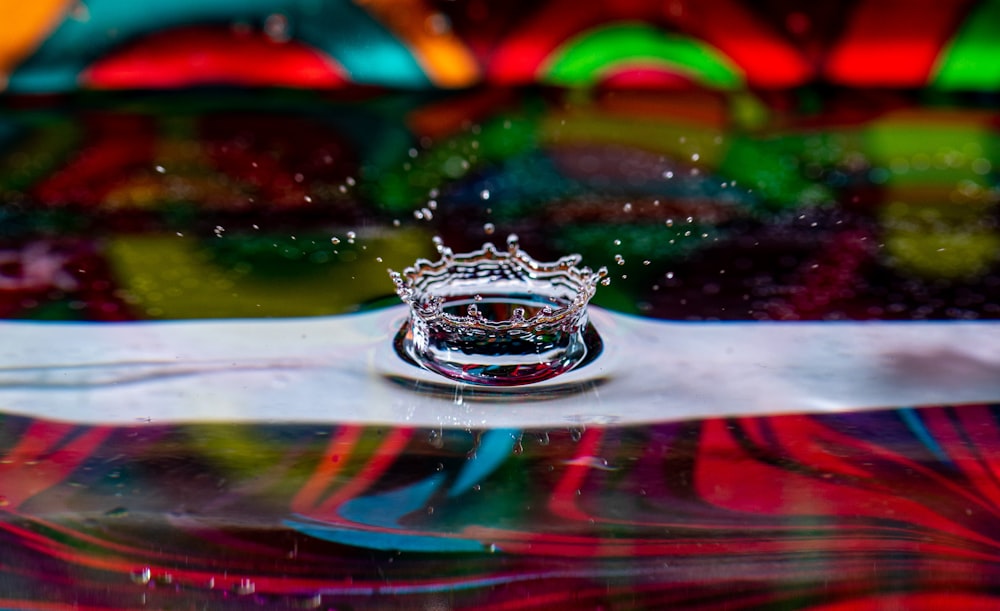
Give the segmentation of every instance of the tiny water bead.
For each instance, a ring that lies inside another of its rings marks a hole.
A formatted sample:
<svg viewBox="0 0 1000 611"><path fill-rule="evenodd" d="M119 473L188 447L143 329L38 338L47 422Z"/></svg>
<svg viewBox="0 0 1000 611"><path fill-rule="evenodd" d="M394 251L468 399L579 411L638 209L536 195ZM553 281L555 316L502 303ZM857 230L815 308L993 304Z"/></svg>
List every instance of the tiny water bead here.
<svg viewBox="0 0 1000 611"><path fill-rule="evenodd" d="M401 273L389 270L399 296L409 307L409 318L396 338L396 350L403 359L448 378L474 384L493 386L517 386L547 380L592 360L600 350L600 339L587 317L587 306L599 283L606 281L607 269L578 268L581 256L573 254L551 262L539 262L520 249L517 236L510 235L504 252L488 242L480 250L458 254L438 243L442 258L436 262L421 259Z"/></svg>

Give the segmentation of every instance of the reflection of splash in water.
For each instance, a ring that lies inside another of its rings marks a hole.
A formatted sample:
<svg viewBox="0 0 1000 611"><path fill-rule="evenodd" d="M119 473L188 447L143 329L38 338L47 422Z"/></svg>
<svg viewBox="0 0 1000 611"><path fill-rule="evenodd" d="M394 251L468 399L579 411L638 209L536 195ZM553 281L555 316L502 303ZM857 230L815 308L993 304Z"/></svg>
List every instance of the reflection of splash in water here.
<svg viewBox="0 0 1000 611"><path fill-rule="evenodd" d="M489 242L479 251L457 255L442 247L439 262L420 260L401 274L390 271L399 296L410 307L410 317L402 332L401 357L450 378L476 384L495 386L513 386L546 380L565 372L596 356L592 350L601 343L592 327L588 325L587 306L599 282L606 282L607 270L603 268L595 272L588 268L578 268L581 256L571 255L551 263L539 262L520 249L516 235L508 238L506 252L500 252Z"/></svg>

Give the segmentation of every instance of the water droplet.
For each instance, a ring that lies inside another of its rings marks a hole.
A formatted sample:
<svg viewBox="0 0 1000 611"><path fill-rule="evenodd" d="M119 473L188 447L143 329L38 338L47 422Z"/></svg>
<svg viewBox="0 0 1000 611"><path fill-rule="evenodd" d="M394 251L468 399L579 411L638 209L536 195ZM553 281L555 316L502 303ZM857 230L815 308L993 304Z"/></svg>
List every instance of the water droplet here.
<svg viewBox="0 0 1000 611"><path fill-rule="evenodd" d="M148 567L144 567L135 571L130 574L130 578L134 583L142 585L148 584L151 579L151 569Z"/></svg>
<svg viewBox="0 0 1000 611"><path fill-rule="evenodd" d="M483 200L489 200L490 198L490 191L487 189L483 189L480 193L480 198Z"/></svg>
<svg viewBox="0 0 1000 611"><path fill-rule="evenodd" d="M333 245L337 245L340 244L340 239L337 237L335 236L330 238L330 240Z"/></svg>
<svg viewBox="0 0 1000 611"><path fill-rule="evenodd" d="M662 175L664 178L668 179L672 179L674 175L674 171L664 171Z"/></svg>
<svg viewBox="0 0 1000 611"><path fill-rule="evenodd" d="M288 18L284 15L279 13L275 13L268 16L265 21L264 26L264 32L269 38L276 42L286 42L290 39L290 35Z"/></svg>
<svg viewBox="0 0 1000 611"><path fill-rule="evenodd" d="M665 275L667 279L673 279L674 277L674 272L670 271L672 272L667 272Z"/></svg>
<svg viewBox="0 0 1000 611"><path fill-rule="evenodd" d="M234 592L238 595L248 595L253 594L256 590L255 584L251 579L243 578L233 586Z"/></svg>
<svg viewBox="0 0 1000 611"><path fill-rule="evenodd" d="M166 172L166 170L164 166L160 165L156 165L155 168L156 172L160 173L162 174Z"/></svg>
<svg viewBox="0 0 1000 611"><path fill-rule="evenodd" d="M674 222L673 219L668 219L665 221L665 225L668 227L672 227Z"/></svg>
<svg viewBox="0 0 1000 611"><path fill-rule="evenodd" d="M353 231L348 231L346 234L347 239L349 244L354 244L355 242L356 237L356 233Z"/></svg>
<svg viewBox="0 0 1000 611"><path fill-rule="evenodd" d="M349 176L348 175L345 179L346 184L349 186L354 186L356 185L356 181L353 177Z"/></svg>
<svg viewBox="0 0 1000 611"><path fill-rule="evenodd" d="M492 235L495 231L495 225L492 223L485 223L483 227L484 233L487 235Z"/></svg>
<svg viewBox="0 0 1000 611"><path fill-rule="evenodd" d="M693 161L698 161L700 158L700 154L696 153L695 153L691 155L692 162Z"/></svg>
<svg viewBox="0 0 1000 611"><path fill-rule="evenodd" d="M630 203L625 203L623 206L623 212L626 213L630 213L632 210L632 204Z"/></svg>
<svg viewBox="0 0 1000 611"><path fill-rule="evenodd" d="M481 250L457 255L445 249L439 262L420 261L400 274L389 272L400 298L410 306L410 317L394 344L404 359L447 377L475 384L502 386L519 385L548 379L578 366L599 353L600 340L587 321L586 305L594 293L599 279L606 279L607 270L603 268L596 273L586 268L577 269L578 254L549 263L537 261L520 249L517 235L508 236L506 253L486 243ZM444 247L439 237L435 237L434 244Z"/></svg>
<svg viewBox="0 0 1000 611"><path fill-rule="evenodd" d="M623 242L619 239L615 239L612 243L616 246L620 246L622 243Z"/></svg>

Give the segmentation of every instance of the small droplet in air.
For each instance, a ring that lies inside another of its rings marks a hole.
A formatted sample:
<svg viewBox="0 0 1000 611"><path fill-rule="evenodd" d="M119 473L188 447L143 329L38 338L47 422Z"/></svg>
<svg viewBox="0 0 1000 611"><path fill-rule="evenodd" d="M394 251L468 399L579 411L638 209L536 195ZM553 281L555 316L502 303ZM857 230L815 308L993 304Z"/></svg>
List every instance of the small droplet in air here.
<svg viewBox="0 0 1000 611"><path fill-rule="evenodd" d="M663 172L662 176L667 179L672 179L674 175L675 174L671 171L667 171Z"/></svg>
<svg viewBox="0 0 1000 611"><path fill-rule="evenodd" d="M616 246L620 246L622 242L621 241L620 239L615 239L612 243Z"/></svg>
<svg viewBox="0 0 1000 611"><path fill-rule="evenodd" d="M264 32L270 39L276 42L286 42L290 39L290 35L288 18L284 15L279 13L275 13L268 16L265 21L264 26Z"/></svg>
<svg viewBox="0 0 1000 611"><path fill-rule="evenodd" d="M339 245L340 243L340 239L337 237L331 237L331 239L330 240L333 245Z"/></svg>
<svg viewBox="0 0 1000 611"><path fill-rule="evenodd" d="M495 231L495 225L492 223L485 223L483 226L484 233L488 235L492 235Z"/></svg>
<svg viewBox="0 0 1000 611"><path fill-rule="evenodd" d="M255 583L249 579L244 578L239 581L233 588L235 593L238 595L249 595L255 593Z"/></svg>
<svg viewBox="0 0 1000 611"><path fill-rule="evenodd" d="M134 583L144 585L149 583L151 579L151 569L148 567L144 567L135 571L130 574L130 578Z"/></svg>
<svg viewBox="0 0 1000 611"><path fill-rule="evenodd" d="M632 212L632 204L630 203L625 203L623 206L623 212L628 213Z"/></svg>
<svg viewBox="0 0 1000 611"><path fill-rule="evenodd" d="M356 236L356 233L353 231L348 231L346 235L348 240L349 245L350 244L354 244Z"/></svg>
<svg viewBox="0 0 1000 611"><path fill-rule="evenodd" d="M673 279L674 275L675 274L671 271L672 272L667 272L665 276L666 276L667 279Z"/></svg>
<svg viewBox="0 0 1000 611"><path fill-rule="evenodd" d="M696 153L695 153L691 155L692 162L693 161L698 161L700 158L700 154Z"/></svg>
<svg viewBox="0 0 1000 611"><path fill-rule="evenodd" d="M480 198L483 200L488 200L490 197L490 191L487 189L483 189L480 193Z"/></svg>
<svg viewBox="0 0 1000 611"><path fill-rule="evenodd" d="M621 266L625 264L625 260L623 256L620 254L616 254L614 257L616 263Z"/></svg>
<svg viewBox="0 0 1000 611"><path fill-rule="evenodd" d="M155 169L157 172L162 174L166 172L165 168L161 165L157 165L156 164Z"/></svg>

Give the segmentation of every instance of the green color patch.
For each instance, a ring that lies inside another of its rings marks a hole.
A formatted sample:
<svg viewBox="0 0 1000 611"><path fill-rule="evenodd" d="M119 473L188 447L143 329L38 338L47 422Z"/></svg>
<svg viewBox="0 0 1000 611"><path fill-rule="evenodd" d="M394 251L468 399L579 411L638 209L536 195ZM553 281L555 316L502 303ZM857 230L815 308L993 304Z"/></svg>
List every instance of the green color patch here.
<svg viewBox="0 0 1000 611"><path fill-rule="evenodd" d="M587 86L600 82L602 76L617 65L628 64L660 64L705 86L720 89L737 89L744 81L741 71L726 56L710 45L684 36L668 33L644 24L615 24L589 31L570 41L553 54L553 58L542 70L544 80L553 84L572 87Z"/></svg>
<svg viewBox="0 0 1000 611"><path fill-rule="evenodd" d="M939 57L935 75L931 81L934 86L944 89L955 90L985 90L992 91L1000 88L1000 62L997 57L996 28L1000 20L1000 0L986 0L973 9L951 43Z"/></svg>
<svg viewBox="0 0 1000 611"><path fill-rule="evenodd" d="M393 289L386 267L401 269L420 257L429 255L429 236L415 228L370 238L360 237L351 245L343 235L339 245L331 244L330 236L264 237L227 236L213 240L233 240L236 244L227 246L174 235L124 236L113 239L107 246L107 256L125 296L140 317L156 319L235 318L316 316L358 311L365 303L390 295Z"/></svg>

